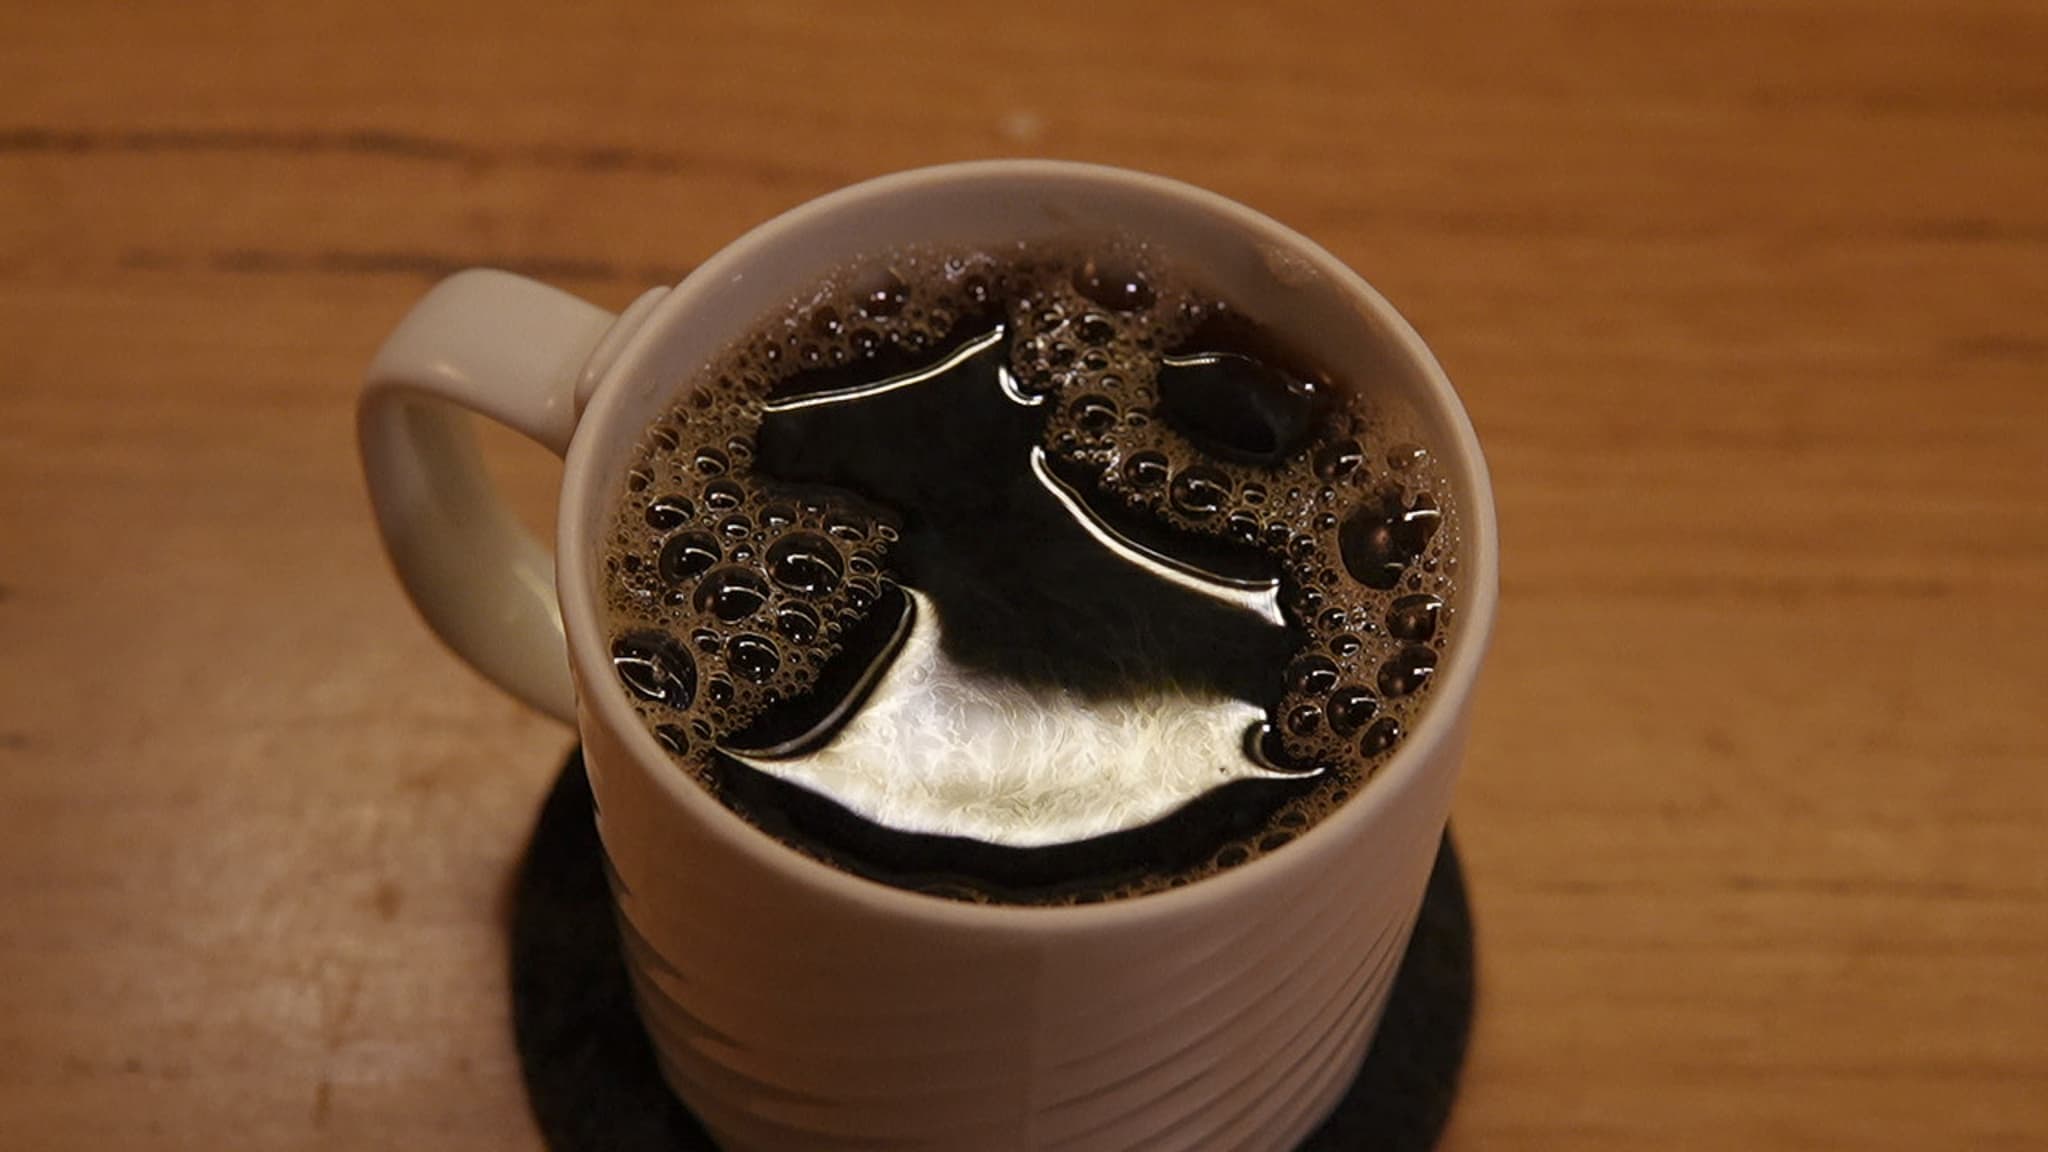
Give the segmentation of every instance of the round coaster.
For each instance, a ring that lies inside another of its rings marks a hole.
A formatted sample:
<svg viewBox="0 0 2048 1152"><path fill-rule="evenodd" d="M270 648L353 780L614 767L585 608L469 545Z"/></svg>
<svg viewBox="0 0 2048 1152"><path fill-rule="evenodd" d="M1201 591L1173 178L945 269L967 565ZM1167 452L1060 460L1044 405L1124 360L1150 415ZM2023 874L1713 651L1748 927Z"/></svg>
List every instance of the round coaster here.
<svg viewBox="0 0 2048 1152"><path fill-rule="evenodd" d="M511 986L515 1035L531 1107L553 1152L714 1152L708 1135L662 1081L634 1008L619 948L580 749L571 754L539 817L517 880L511 930ZM1426 896L1377 1035L1355 1083L1323 1126L1300 1146L1304 1152L1337 1152L1370 1147L1388 1152L1424 1152L1434 1146L1451 1111L1474 1008L1474 935L1458 858L1447 835L1428 882Z"/></svg>

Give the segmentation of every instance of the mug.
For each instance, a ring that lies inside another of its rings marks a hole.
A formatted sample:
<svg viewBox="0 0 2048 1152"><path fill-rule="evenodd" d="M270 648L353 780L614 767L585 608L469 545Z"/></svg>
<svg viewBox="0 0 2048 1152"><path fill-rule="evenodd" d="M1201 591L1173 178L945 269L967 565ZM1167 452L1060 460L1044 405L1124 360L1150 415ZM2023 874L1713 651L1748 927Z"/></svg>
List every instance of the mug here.
<svg viewBox="0 0 2048 1152"><path fill-rule="evenodd" d="M632 986L666 1080L723 1148L732 1150L1287 1149L1332 1110L1361 1065L1410 933L1444 826L1497 598L1497 539L1488 475L1469 420L1432 353L1382 297L1321 247L1252 210L1183 183L1111 168L1041 160L941 165L868 181L803 205L745 234L670 289L653 288L616 316L548 287L498 271L463 271L431 289L378 352L359 403L359 440L374 510L396 570L425 620L453 650L521 700L576 727L582 741ZM612 673L603 615L601 545L638 438L709 360L834 267L911 244L975 247L1075 234L1119 233L1155 243L1288 344L1412 405L1424 438L1441 452L1460 510L1460 626L1440 664L1432 698L1400 748L1352 798L1281 850L1173 890L1077 907L979 905L889 887L821 864L755 829L706 792L655 742ZM469 412L501 422L566 458L553 555L522 529L486 479L467 424Z"/></svg>

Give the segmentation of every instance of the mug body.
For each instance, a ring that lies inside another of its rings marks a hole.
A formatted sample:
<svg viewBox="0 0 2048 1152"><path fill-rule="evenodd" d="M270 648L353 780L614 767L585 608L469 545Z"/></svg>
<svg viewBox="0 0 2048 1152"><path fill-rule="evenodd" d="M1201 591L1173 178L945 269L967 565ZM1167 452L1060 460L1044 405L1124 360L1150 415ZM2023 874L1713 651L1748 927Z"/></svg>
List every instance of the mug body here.
<svg viewBox="0 0 2048 1152"><path fill-rule="evenodd" d="M1278 1149L1291 1147L1329 1111L1354 1075L1374 1032L1433 862L1465 744L1468 708L1496 602L1494 518L1485 467L1463 409L1423 342L1378 294L1320 247L1249 209L1183 184L1116 169L1029 160L956 165L889 176L808 203L746 234L636 316L591 383L567 456L555 568L585 751L633 986L667 1080L726 1149ZM710 359L837 266L912 244L969 247L1106 232L1154 243L1288 344L1397 400L1442 457L1460 509L1458 624L1421 720L1360 792L1292 843L1247 864L1166 892L1081 907L980 906L899 890L839 871L788 848L741 820L677 767L640 722L611 671L602 613L601 543L639 436Z"/></svg>

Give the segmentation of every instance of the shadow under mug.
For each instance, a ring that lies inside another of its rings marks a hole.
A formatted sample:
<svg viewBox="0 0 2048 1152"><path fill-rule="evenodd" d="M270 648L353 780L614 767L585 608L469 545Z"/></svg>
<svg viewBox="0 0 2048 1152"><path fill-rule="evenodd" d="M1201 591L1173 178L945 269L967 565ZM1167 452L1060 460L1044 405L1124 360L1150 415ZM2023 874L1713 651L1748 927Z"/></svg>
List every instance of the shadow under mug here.
<svg viewBox="0 0 2048 1152"><path fill-rule="evenodd" d="M394 565L421 614L451 648L516 697L575 726L582 740L635 997L667 1080L725 1149L1287 1149L1313 1128L1340 1098L1366 1052L1412 926L1446 818L1497 599L1497 545L1489 477L1467 416L1429 349L1380 295L1319 246L1252 210L1186 184L1111 168L1044 160L945 165L872 180L807 203L747 233L670 289L652 289L617 316L524 278L478 269L435 286L402 321L373 362L359 407L359 436L371 498ZM757 831L692 782L645 729L611 672L602 618L601 541L638 438L706 362L833 267L911 244L985 248L1025 239L1123 233L1158 245L1287 343L1399 400L1443 459L1460 511L1458 623L1421 719L1360 793L1280 851L1168 892L1079 907L980 906L896 889L829 868ZM486 479L468 424L469 412L504 423L566 458L553 554L523 530Z"/></svg>

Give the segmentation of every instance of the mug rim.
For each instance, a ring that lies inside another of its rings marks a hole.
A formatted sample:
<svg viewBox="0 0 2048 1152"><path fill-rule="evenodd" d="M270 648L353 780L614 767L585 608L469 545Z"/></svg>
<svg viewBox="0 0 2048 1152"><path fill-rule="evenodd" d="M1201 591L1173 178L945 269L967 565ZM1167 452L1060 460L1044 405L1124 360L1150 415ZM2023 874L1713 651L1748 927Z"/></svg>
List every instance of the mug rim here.
<svg viewBox="0 0 2048 1152"><path fill-rule="evenodd" d="M733 847L796 882L882 914L987 931L1057 932L1126 925L1234 899L1275 880L1283 863L1335 850L1419 777L1457 734L1491 638L1498 602L1498 537L1490 475L1469 416L1440 364L1410 323L1364 278L1315 242L1244 204L1182 181L1124 168L1058 160L1017 159L961 162L907 170L855 183L798 205L755 226L706 259L655 303L593 388L565 457L557 535L557 593L582 724L597 724L620 738L620 745L672 802L689 811L703 832L729 838ZM616 420L668 328L687 322L695 304L746 270L761 248L828 217L940 185L1113 187L1180 202L1309 263L1383 332L1422 380L1425 394L1411 399L1444 422L1448 472L1466 504L1459 509L1468 551L1460 580L1467 603L1421 719L1396 751L1353 795L1281 850L1169 890L1078 905L980 904L917 892L840 869L789 847L729 809L674 764L632 707L604 659L601 595L589 578L600 515L584 515L587 495L611 479L590 429Z"/></svg>

